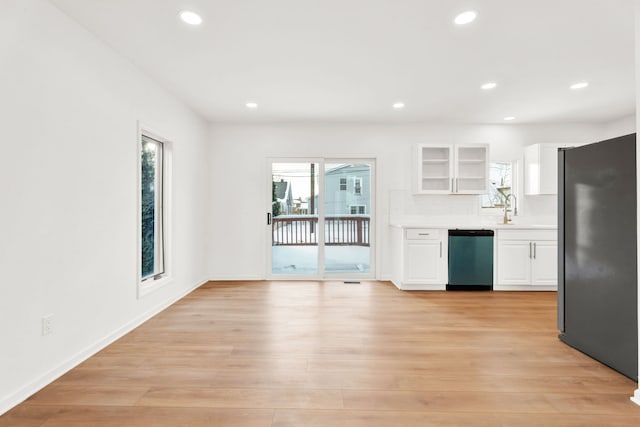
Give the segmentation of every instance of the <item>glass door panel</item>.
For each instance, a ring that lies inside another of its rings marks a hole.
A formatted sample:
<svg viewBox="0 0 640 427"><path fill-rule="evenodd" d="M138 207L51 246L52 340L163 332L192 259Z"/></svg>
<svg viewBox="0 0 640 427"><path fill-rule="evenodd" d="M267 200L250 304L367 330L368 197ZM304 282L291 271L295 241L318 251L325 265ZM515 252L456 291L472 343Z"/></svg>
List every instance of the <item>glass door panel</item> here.
<svg viewBox="0 0 640 427"><path fill-rule="evenodd" d="M328 274L359 274L371 272L371 248L370 244L372 195L371 191L372 177L372 164L364 161L351 163L333 161L324 165L324 256L324 271Z"/></svg>
<svg viewBox="0 0 640 427"><path fill-rule="evenodd" d="M271 167L271 197L271 275L320 275L319 266L318 211L319 181L319 164L312 162L272 162Z"/></svg>

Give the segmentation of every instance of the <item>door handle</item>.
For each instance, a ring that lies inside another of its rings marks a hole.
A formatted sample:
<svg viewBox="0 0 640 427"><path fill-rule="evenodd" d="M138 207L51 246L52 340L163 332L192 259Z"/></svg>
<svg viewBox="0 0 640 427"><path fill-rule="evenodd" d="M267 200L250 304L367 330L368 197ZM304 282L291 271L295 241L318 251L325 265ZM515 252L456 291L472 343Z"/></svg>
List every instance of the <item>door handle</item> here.
<svg viewBox="0 0 640 427"><path fill-rule="evenodd" d="M534 241L533 246L533 258L536 259L536 244Z"/></svg>
<svg viewBox="0 0 640 427"><path fill-rule="evenodd" d="M529 258L532 258L532 242L529 242Z"/></svg>
<svg viewBox="0 0 640 427"><path fill-rule="evenodd" d="M272 214L271 213L267 213L267 225L271 225L272 222L271 217Z"/></svg>
<svg viewBox="0 0 640 427"><path fill-rule="evenodd" d="M442 258L442 242L441 240L439 244L440 246L440 258Z"/></svg>

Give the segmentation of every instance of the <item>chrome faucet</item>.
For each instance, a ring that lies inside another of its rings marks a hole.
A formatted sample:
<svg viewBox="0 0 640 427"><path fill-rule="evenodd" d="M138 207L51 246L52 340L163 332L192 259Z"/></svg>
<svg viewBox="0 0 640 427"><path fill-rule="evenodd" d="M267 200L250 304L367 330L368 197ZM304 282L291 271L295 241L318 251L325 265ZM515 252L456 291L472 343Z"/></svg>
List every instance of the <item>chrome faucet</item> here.
<svg viewBox="0 0 640 427"><path fill-rule="evenodd" d="M507 208L512 205L511 204L510 202L512 198L513 200L513 216L517 216L518 212L517 211L517 197L512 193L511 193L504 197L504 211L503 224L508 224L511 220L508 216L509 209Z"/></svg>

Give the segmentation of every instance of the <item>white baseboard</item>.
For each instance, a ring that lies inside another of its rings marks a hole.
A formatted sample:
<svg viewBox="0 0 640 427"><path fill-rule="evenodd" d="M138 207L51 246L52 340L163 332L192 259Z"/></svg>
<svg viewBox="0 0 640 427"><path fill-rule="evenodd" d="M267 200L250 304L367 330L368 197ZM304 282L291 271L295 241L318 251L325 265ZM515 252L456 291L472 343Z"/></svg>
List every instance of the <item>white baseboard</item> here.
<svg viewBox="0 0 640 427"><path fill-rule="evenodd" d="M105 337L90 345L62 363L19 389L13 393L0 399L0 416L25 400L75 367L151 318L187 295L208 281L209 280L201 280L185 291L169 299L130 321Z"/></svg>
<svg viewBox="0 0 640 427"><path fill-rule="evenodd" d="M557 285L542 285L544 286L538 285L495 285L494 283L493 288L494 291L557 291Z"/></svg>
<svg viewBox="0 0 640 427"><path fill-rule="evenodd" d="M430 291L446 291L446 284L439 285L417 284L401 284L400 290L413 291L425 291L423 290Z"/></svg>
<svg viewBox="0 0 640 427"><path fill-rule="evenodd" d="M265 277L258 275L215 275L217 276L210 277L208 281L261 281L266 280Z"/></svg>
<svg viewBox="0 0 640 427"><path fill-rule="evenodd" d="M630 398L631 401L638 405L640 405L640 388L638 389L636 389L633 396L631 397Z"/></svg>

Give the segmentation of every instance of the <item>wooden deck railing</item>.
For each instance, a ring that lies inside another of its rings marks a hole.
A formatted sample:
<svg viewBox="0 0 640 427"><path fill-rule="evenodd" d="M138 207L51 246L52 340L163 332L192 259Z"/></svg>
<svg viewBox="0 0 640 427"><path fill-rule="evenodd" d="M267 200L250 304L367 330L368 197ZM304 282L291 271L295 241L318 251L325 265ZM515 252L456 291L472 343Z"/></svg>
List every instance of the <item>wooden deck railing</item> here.
<svg viewBox="0 0 640 427"><path fill-rule="evenodd" d="M272 246L310 246L318 244L318 217L313 215L285 215L272 218ZM366 215L343 215L341 216L326 216L324 227L324 244L328 246L369 246L370 224L370 217Z"/></svg>

